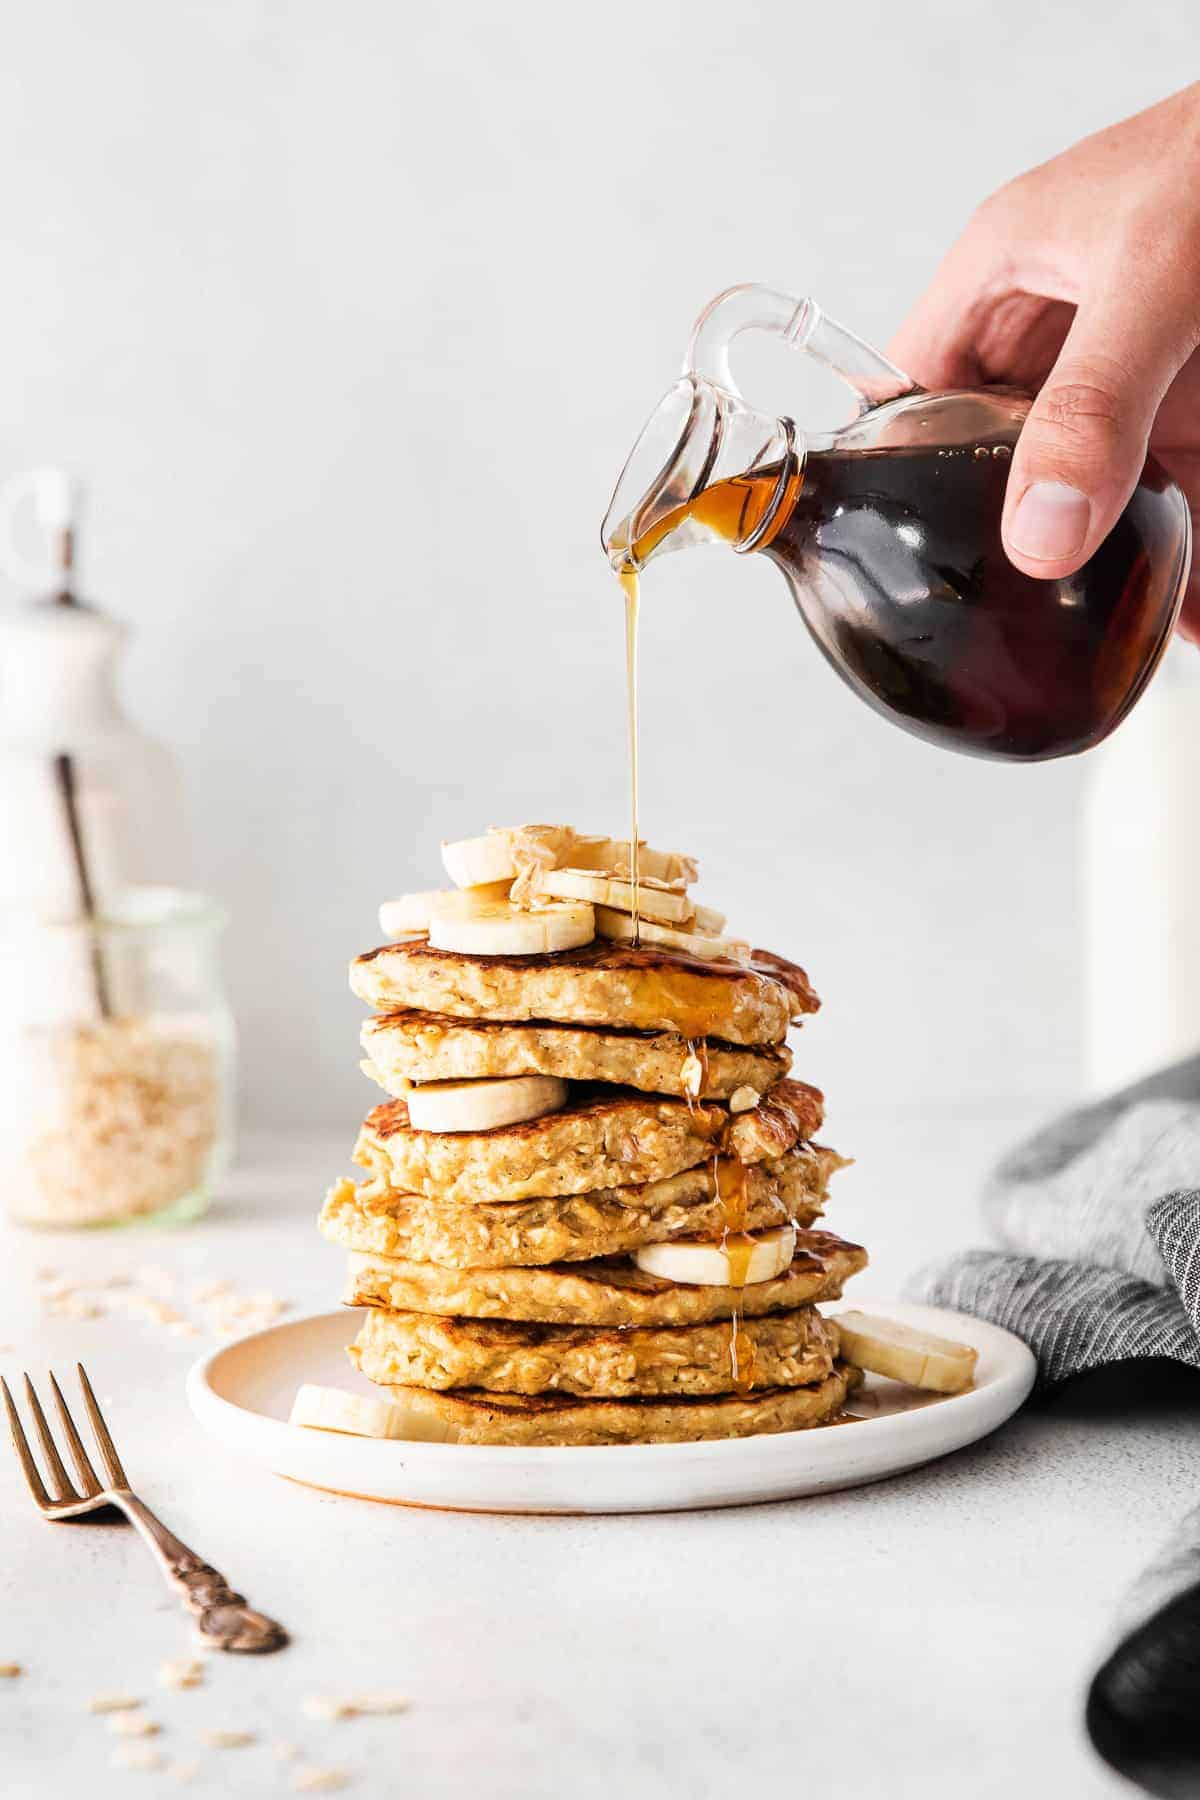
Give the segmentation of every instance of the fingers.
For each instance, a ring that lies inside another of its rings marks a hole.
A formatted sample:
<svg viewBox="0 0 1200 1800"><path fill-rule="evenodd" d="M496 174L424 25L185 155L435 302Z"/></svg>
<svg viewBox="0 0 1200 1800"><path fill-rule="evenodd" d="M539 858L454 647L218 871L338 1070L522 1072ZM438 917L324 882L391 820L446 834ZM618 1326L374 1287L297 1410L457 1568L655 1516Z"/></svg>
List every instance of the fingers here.
<svg viewBox="0 0 1200 1800"><path fill-rule="evenodd" d="M969 229L944 259L928 287L888 346L887 356L919 384L931 390L980 385L982 377L977 350L984 296L990 288L999 246Z"/></svg>
<svg viewBox="0 0 1200 1800"><path fill-rule="evenodd" d="M1121 289L1115 302L1083 300L1057 360L1035 401L1015 450L1007 490L1003 527L1005 547L1012 562L1026 573L1043 578L1059 578L1074 572L1099 546L1129 499L1144 464L1150 430L1164 394L1192 348L1179 322L1181 296L1156 291L1154 303L1133 303L1128 289Z"/></svg>
<svg viewBox="0 0 1200 1800"><path fill-rule="evenodd" d="M887 354L926 388L970 387L1001 379L1015 384L1045 373L1062 342L1070 312L1077 298L1077 257L1069 245L1058 243L1052 256L1044 249L1049 220L1056 216L1036 178L1021 177L998 190L979 206L891 343Z"/></svg>

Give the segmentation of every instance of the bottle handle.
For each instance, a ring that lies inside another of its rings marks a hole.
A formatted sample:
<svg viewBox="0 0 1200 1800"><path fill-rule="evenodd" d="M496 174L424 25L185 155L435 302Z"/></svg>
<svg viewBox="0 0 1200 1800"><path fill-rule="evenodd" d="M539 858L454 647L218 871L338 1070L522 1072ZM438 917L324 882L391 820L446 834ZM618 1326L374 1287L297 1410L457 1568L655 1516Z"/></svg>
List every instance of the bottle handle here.
<svg viewBox="0 0 1200 1800"><path fill-rule="evenodd" d="M914 381L866 342L828 318L813 299L795 297L758 284L742 284L726 290L709 303L696 322L683 370L740 398L728 359L734 340L744 332L760 331L776 336L825 365L854 391L862 414L885 401L920 391Z"/></svg>

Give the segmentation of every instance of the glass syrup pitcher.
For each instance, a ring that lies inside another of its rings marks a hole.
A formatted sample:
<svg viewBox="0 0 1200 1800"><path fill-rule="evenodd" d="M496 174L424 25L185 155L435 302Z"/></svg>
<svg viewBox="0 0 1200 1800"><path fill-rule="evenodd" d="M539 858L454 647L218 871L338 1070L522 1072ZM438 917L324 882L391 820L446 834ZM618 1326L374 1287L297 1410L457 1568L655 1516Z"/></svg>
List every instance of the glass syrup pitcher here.
<svg viewBox="0 0 1200 1800"><path fill-rule="evenodd" d="M1184 594L1190 559L1190 513L1181 491L1151 457L1125 510L1093 557L1072 577L1042 581L1014 569L1002 547L1000 526L1011 453L1032 400L1007 387L928 393L860 339L826 317L814 302L749 284L718 295L697 321L682 375L653 412L620 477L602 529L603 547L626 586L655 555L701 543L725 543L739 553L762 552L780 567L811 636L834 669L862 699L904 729L946 748L999 759L1038 760L1079 752L1100 742L1119 724L1148 683L1169 641ZM828 367L853 389L859 416L832 434L806 435L789 419L753 410L737 391L728 358L738 335L756 331L775 335Z"/></svg>

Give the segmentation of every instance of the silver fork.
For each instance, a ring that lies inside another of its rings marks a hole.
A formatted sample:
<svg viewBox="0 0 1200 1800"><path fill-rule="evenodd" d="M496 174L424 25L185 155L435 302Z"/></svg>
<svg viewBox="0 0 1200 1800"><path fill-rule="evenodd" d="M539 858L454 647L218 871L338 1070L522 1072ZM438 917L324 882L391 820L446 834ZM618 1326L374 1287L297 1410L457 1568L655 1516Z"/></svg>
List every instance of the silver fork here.
<svg viewBox="0 0 1200 1800"><path fill-rule="evenodd" d="M179 1593L195 1620L196 1636L205 1647L233 1652L264 1653L281 1649L289 1640L279 1624L248 1607L244 1596L231 1590L223 1577L174 1536L132 1491L83 1366L76 1365L83 1401L108 1482L102 1485L92 1465L53 1373L48 1377L65 1439L82 1491L73 1488L31 1380L25 1374L25 1393L54 1491L48 1491L35 1460L7 1383L0 1380L14 1443L32 1498L43 1516L53 1521L72 1520L110 1506L120 1510L149 1546L170 1587Z"/></svg>

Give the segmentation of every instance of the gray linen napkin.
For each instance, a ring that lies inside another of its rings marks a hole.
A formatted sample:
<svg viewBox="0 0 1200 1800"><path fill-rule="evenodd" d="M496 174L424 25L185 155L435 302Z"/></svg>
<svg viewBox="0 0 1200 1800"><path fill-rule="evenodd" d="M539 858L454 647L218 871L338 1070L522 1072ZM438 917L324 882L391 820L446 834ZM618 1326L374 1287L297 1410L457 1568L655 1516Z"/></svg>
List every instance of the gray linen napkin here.
<svg viewBox="0 0 1200 1800"><path fill-rule="evenodd" d="M1003 1160L984 1195L984 1215L999 1248L972 1250L921 1269L909 1284L911 1296L984 1316L1022 1336L1036 1354L1043 1388L1084 1371L1131 1358L1163 1356L1200 1368L1200 1059L1198 1055L1092 1106L1072 1112L1037 1133Z"/></svg>
<svg viewBox="0 0 1200 1800"><path fill-rule="evenodd" d="M1035 1351L1042 1391L1077 1375L1137 1359L1162 1358L1200 1370L1200 1061L1197 1055L1095 1105L1074 1111L1037 1133L1003 1160L985 1192L984 1212L997 1248L969 1250L919 1270L907 1287L912 1297L982 1316L1015 1332ZM1191 1513L1130 1598L1119 1642L1093 1680L1086 1723L1098 1750L1119 1770L1157 1796L1200 1796L1200 1515Z"/></svg>

